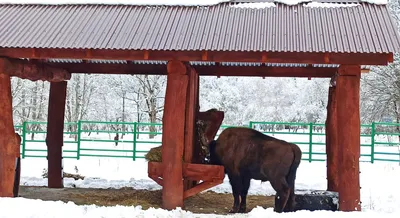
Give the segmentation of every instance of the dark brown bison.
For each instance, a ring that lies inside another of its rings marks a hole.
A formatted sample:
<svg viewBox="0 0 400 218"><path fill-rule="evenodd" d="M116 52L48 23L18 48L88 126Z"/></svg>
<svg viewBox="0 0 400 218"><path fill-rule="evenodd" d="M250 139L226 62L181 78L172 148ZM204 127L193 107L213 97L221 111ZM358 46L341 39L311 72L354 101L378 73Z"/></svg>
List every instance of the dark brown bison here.
<svg viewBox="0 0 400 218"><path fill-rule="evenodd" d="M281 140L266 135L253 129L241 127L232 127L224 130L217 139L209 143L210 157L210 163L224 166L225 172L228 176L232 189L234 200L233 206L230 213L246 212L246 198L250 184L250 179L260 180L264 182L269 181L278 195L275 209L276 213L294 211L295 198L294 193L296 172L301 160L302 153L300 149L297 145ZM240 194L241 200L239 205L239 196Z"/></svg>

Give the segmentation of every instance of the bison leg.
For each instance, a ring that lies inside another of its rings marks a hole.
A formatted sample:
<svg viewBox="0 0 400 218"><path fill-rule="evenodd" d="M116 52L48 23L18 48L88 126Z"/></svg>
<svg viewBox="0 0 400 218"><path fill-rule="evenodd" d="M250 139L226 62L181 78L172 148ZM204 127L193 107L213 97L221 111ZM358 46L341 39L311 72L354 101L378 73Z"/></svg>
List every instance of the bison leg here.
<svg viewBox="0 0 400 218"><path fill-rule="evenodd" d="M246 211L246 200L248 192L250 186L250 182L251 178L247 176L242 176L242 185L241 196L241 200L240 204L239 213L245 213Z"/></svg>
<svg viewBox="0 0 400 218"><path fill-rule="evenodd" d="M296 176L297 168L295 168L290 171L288 176L286 177L287 179L288 184L290 188L290 193L288 201L286 207L284 208L284 212L291 212L295 210L295 180Z"/></svg>
<svg viewBox="0 0 400 218"><path fill-rule="evenodd" d="M237 213L239 210L239 196L241 192L242 188L242 184L241 177L230 173L228 173L229 180L232 188L232 192L234 199L233 207L232 208L229 212L230 213Z"/></svg>
<svg viewBox="0 0 400 218"><path fill-rule="evenodd" d="M275 206L274 211L280 213L282 212L286 205L290 194L290 189L288 184L285 178L283 177L279 179L274 179L270 181L271 184L277 193L278 197L276 198L278 199Z"/></svg>
<svg viewBox="0 0 400 218"><path fill-rule="evenodd" d="M288 200L286 206L283 211L286 212L290 212L294 211L295 207L295 200L294 187L290 187L290 192Z"/></svg>

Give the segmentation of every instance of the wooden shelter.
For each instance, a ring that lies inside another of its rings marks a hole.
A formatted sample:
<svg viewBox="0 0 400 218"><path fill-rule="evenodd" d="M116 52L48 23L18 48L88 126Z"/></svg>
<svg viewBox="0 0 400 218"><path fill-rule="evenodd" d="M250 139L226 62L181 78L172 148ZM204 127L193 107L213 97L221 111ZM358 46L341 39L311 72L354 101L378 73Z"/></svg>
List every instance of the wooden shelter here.
<svg viewBox="0 0 400 218"><path fill-rule="evenodd" d="M15 159L19 154L18 138L14 135L10 81L12 76L33 80L43 80L51 83L48 113L48 128L46 141L48 148L48 186L52 188L63 188L62 167L63 127L67 82L73 73L136 74L158 74L167 75L167 86L163 121L162 152L162 164L149 164L149 172L163 188L163 208L183 207L183 199L222 182L223 168L219 166L192 164L194 133L194 125L199 113L198 100L199 76L315 77L332 78L332 85L330 89L327 124L327 158L328 184L329 190L339 191L340 211L360 210L359 158L360 154L360 127L359 94L361 70L363 65L386 65L393 60L393 53L400 50L400 39L396 28L385 5L376 5L354 0L318 0L319 4L313 6L306 3L287 5L265 0L264 7L255 8L250 4L241 4L248 1L229 1L215 5L189 6L86 5L0 4L0 197L13 197L13 187ZM202 184L184 186L184 182L204 180ZM339 7L323 7L333 3Z"/></svg>

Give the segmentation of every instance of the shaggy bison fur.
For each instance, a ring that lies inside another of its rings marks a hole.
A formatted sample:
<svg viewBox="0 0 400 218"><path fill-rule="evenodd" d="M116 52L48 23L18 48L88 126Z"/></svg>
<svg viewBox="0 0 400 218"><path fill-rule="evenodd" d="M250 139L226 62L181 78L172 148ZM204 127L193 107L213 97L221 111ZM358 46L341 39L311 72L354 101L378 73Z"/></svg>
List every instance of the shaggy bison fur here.
<svg viewBox="0 0 400 218"><path fill-rule="evenodd" d="M225 167L225 172L228 176L232 189L234 200L233 206L230 213L241 213L246 212L246 198L250 184L250 179L261 180L262 182L269 181L276 192L277 198L276 206L274 210L279 213L293 211L295 204L295 197L294 193L296 173L301 159L302 153L300 149L297 145L281 140L266 135L253 129L241 127L232 127L224 130L220 135L217 140L211 141L209 145L210 155L210 163L216 165L221 165ZM239 196L242 198L239 203Z"/></svg>

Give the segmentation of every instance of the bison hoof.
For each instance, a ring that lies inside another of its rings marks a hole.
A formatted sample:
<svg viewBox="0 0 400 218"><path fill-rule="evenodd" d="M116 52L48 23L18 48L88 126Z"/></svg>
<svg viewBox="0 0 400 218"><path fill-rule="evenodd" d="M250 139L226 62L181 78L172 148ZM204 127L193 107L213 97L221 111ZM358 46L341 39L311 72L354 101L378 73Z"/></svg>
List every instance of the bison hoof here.
<svg viewBox="0 0 400 218"><path fill-rule="evenodd" d="M239 211L239 209L237 208L233 208L229 210L229 213L238 213Z"/></svg>
<svg viewBox="0 0 400 218"><path fill-rule="evenodd" d="M229 213L245 213L246 212L246 208L233 208L229 210Z"/></svg>

